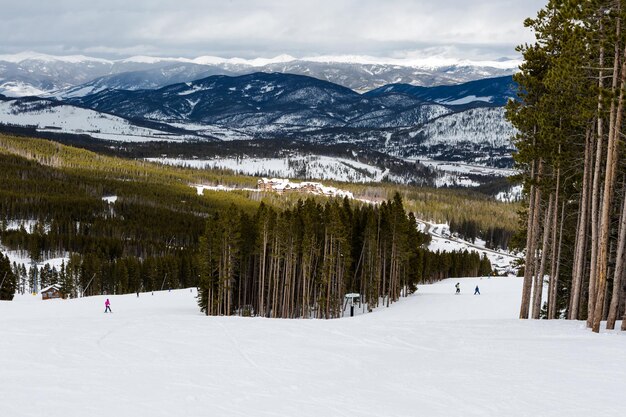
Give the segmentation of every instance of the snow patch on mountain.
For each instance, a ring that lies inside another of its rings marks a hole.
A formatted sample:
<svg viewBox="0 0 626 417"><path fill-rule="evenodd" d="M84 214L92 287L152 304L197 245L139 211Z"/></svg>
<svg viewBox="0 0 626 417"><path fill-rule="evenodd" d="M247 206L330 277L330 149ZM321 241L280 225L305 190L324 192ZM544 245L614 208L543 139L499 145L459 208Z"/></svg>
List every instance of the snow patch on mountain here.
<svg viewBox="0 0 626 417"><path fill-rule="evenodd" d="M513 70L518 68L523 60L516 58L497 60L475 60L436 56L398 58L384 57L378 57L367 55L326 55L295 57L287 54L283 54L268 58L260 57L248 59L236 57L200 56L195 58L151 56L139 55L121 59L112 60L80 55L72 55L62 56L45 54L31 51L21 52L22 53L0 55L0 61L18 63L28 60L37 60L45 62L63 62L72 63L95 62L112 64L119 63L129 63L152 64L163 62L193 63L203 65L218 65L222 64L245 65L255 67L299 61L325 63L363 64L372 65L391 65L429 69L442 68L454 66L470 66L486 68L509 69Z"/></svg>
<svg viewBox="0 0 626 417"><path fill-rule="evenodd" d="M330 180L348 182L379 182L385 177L385 171L377 167L349 159L316 155L305 155L296 154L280 158L255 158L251 157L204 159L149 158L147 159L152 162L201 169L227 169L239 174L267 177L275 177L309 179Z"/></svg>
<svg viewBox="0 0 626 417"><path fill-rule="evenodd" d="M137 126L123 118L91 110L68 105L58 105L45 101L38 101L28 102L9 100L0 102L0 123L10 125L34 127L41 131L58 132L77 134L87 134L96 138L119 141L141 141L183 140L189 137L163 133L157 130Z"/></svg>
<svg viewBox="0 0 626 417"><path fill-rule="evenodd" d="M0 84L0 94L9 97L39 96L46 94L46 92L27 83L22 82L18 81L11 81Z"/></svg>
<svg viewBox="0 0 626 417"><path fill-rule="evenodd" d="M15 63L21 63L25 61L57 62L63 62L76 64L77 63L93 62L106 63L112 63L113 61L81 55L67 55L65 56L45 54L32 51L27 51L14 54L4 54L0 55L0 61Z"/></svg>
<svg viewBox="0 0 626 417"><path fill-rule="evenodd" d="M446 144L459 145L466 142L499 148L504 147L512 149L511 139L515 132L513 126L504 117L505 109L500 107L494 108L489 107L472 109L440 117L410 133L410 137L424 137L422 145L427 146Z"/></svg>
<svg viewBox="0 0 626 417"><path fill-rule="evenodd" d="M438 102L444 103L450 105L457 105L466 104L478 101L490 103L493 99L494 98L490 96L484 97L479 97L475 95L469 95L467 96L462 98L451 100L442 100Z"/></svg>

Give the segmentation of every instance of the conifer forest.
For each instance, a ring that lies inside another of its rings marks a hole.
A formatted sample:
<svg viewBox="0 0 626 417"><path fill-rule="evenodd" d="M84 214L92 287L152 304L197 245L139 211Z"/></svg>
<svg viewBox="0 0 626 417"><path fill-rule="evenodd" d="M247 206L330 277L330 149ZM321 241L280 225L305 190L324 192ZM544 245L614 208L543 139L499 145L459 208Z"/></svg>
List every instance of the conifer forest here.
<svg viewBox="0 0 626 417"><path fill-rule="evenodd" d="M608 329L614 329L616 321L625 313L626 280L624 280L626 240L626 172L623 123L626 88L626 3L622 1L551 1L534 17L524 22L536 34L536 42L518 47L525 59L514 79L519 85L519 101L509 101L507 115L518 131L514 141L518 151L515 158L524 180L526 198L526 209L522 216L526 250L522 301L519 315L521 319L535 318L582 320L595 332L599 332L601 321L606 320ZM547 302L542 306L543 277L548 276ZM626 320L622 320L622 330L626 330Z"/></svg>
<svg viewBox="0 0 626 417"><path fill-rule="evenodd" d="M368 309L392 303L416 290L417 284L452 277L489 275L492 271L489 260L475 251L428 251L429 235L418 231L414 214L408 212L398 191L378 205L337 198L293 196L289 198L245 192L207 192L200 196L190 184L215 181L252 182L247 177L230 177L222 172L190 170L101 155L40 139L0 136L0 177L1 242L7 249L21 252L35 262L57 256L67 256L68 260L57 267L12 263L3 257L0 273L8 275L1 296L9 300L15 291L24 294L56 283L68 297L104 294L119 294L193 287L200 288L199 306L208 315L257 315L271 317L337 318L343 308L344 294L352 292L360 293ZM7 227L13 219L32 219L32 229ZM106 198L115 196L114 204Z"/></svg>

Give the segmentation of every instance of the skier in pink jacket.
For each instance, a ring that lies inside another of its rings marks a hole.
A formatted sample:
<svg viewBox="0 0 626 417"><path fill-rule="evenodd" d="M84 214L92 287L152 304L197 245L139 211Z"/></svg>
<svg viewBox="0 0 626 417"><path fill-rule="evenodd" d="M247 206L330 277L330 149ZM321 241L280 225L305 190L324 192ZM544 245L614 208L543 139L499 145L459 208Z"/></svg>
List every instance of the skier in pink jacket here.
<svg viewBox="0 0 626 417"><path fill-rule="evenodd" d="M107 298L105 302L105 313L110 312L112 313L110 306L110 302L108 298Z"/></svg>

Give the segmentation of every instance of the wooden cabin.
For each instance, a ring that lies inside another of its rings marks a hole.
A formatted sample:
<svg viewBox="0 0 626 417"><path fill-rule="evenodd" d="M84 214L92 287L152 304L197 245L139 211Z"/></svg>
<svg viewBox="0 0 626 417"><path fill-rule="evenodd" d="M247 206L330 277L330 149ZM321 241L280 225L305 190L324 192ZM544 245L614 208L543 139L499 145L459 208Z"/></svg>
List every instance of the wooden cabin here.
<svg viewBox="0 0 626 417"><path fill-rule="evenodd" d="M41 290L40 292L42 296L42 300L55 299L64 298L64 296L61 290L60 286L55 284L47 287Z"/></svg>

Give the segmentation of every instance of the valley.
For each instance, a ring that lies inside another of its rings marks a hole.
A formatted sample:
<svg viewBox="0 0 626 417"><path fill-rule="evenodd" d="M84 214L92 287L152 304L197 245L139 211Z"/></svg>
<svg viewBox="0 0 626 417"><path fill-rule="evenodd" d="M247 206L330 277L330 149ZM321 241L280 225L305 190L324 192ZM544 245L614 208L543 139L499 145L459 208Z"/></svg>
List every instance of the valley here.
<svg viewBox="0 0 626 417"><path fill-rule="evenodd" d="M241 76L217 75L151 90L121 90L107 89L64 98L0 98L0 131L43 137L96 150L101 148L118 149L118 155L135 155L147 158L161 158L169 163L199 165L229 169L239 173L309 179L351 180L373 182L382 181L440 187L478 187L498 181L500 169L511 169L514 149L511 140L515 132L505 119L502 105L515 94L510 76L473 81L464 84L435 87L418 87L400 84L389 85L361 94L337 84L301 75L256 72ZM473 165L470 173L461 174L447 165ZM328 162L307 169L301 165L303 160ZM181 143L170 147L178 153L164 152L163 142ZM493 192L508 192L508 185ZM419 160L435 161L425 166ZM236 161L247 160L245 167Z"/></svg>
<svg viewBox="0 0 626 417"><path fill-rule="evenodd" d="M616 417L625 415L626 368L622 364L626 345L626 111L626 0L573 1L421 0L362 1L150 0L95 2L34 0L8 3L2 9L0 53L0 417L146 416L345 417Z"/></svg>

